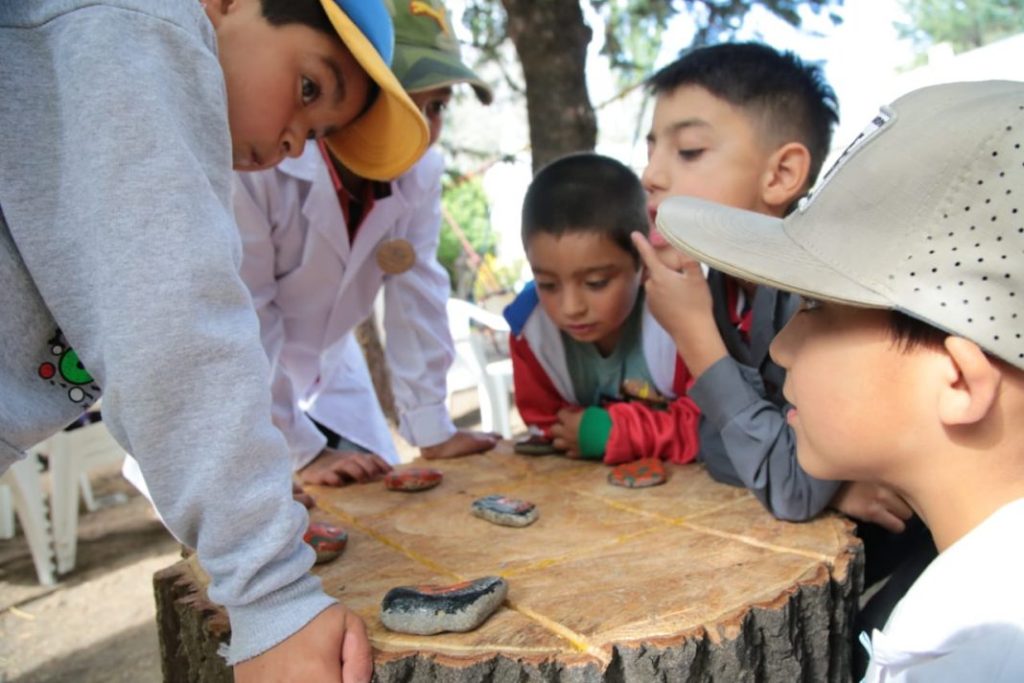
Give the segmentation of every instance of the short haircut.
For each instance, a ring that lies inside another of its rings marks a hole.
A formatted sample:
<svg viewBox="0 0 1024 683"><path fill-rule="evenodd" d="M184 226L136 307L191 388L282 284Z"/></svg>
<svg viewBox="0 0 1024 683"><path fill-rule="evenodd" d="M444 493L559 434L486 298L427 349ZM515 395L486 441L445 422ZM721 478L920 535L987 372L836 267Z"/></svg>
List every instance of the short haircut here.
<svg viewBox="0 0 1024 683"><path fill-rule="evenodd" d="M632 231L648 234L648 222L645 192L637 175L621 162L595 153L578 153L556 159L542 168L533 179L525 195L522 213L522 240L525 248L533 235L543 233L558 236L568 233L592 232L602 234L632 256L639 266L640 257L630 237Z"/></svg>
<svg viewBox="0 0 1024 683"><path fill-rule="evenodd" d="M818 66L805 63L792 52L781 52L761 43L724 43L691 50L649 78L647 84L653 95L670 93L683 86L695 85L741 109L760 122L766 133L781 144L793 141L802 143L810 151L811 161L808 176L808 188L814 185L830 147L834 125L838 123L838 100Z"/></svg>
<svg viewBox="0 0 1024 683"><path fill-rule="evenodd" d="M262 15L272 26L278 27L294 24L304 25L327 35L336 40L341 41L340 37L319 0L260 0ZM359 117L369 110L379 95L380 87L371 77L365 104L359 113Z"/></svg>
<svg viewBox="0 0 1024 683"><path fill-rule="evenodd" d="M273 26L282 26L290 24L299 24L307 26L337 39L338 35L319 0L260 0L263 17Z"/></svg>
<svg viewBox="0 0 1024 683"><path fill-rule="evenodd" d="M950 334L930 324L899 311L890 311L889 331L898 347L906 352L919 347L926 348L934 348L941 347Z"/></svg>

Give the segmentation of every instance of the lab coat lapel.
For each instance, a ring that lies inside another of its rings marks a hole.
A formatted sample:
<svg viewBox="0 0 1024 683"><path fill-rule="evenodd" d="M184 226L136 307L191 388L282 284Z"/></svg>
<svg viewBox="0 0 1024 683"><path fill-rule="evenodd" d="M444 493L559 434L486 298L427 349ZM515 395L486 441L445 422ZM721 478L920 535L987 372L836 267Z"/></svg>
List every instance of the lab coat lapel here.
<svg viewBox="0 0 1024 683"><path fill-rule="evenodd" d="M382 275L375 261L375 252L380 242L393 237L396 225L406 209L406 201L397 190L397 183L392 183L392 196L376 200L371 211L365 218L357 233L353 244L349 250L347 235L345 235L346 249L346 268L325 331L324 345L328 345L361 322L356 309L362 298L355 295L353 289L363 289L375 283L379 287Z"/></svg>

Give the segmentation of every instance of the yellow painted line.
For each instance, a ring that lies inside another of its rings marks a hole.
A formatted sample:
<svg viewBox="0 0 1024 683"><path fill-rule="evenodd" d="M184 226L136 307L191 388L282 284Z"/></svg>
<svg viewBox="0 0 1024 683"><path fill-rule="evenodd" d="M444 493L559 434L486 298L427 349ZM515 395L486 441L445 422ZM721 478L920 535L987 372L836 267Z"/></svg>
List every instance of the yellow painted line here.
<svg viewBox="0 0 1024 683"><path fill-rule="evenodd" d="M616 509L626 511L670 525L685 528L702 533L740 542L751 546L786 554L792 554L824 562L831 565L833 558L821 553L774 544L758 540L749 536L727 532L693 522L687 518L679 517L669 517L659 513L646 511L624 503L606 498L592 493L579 492L580 494L600 501ZM705 516L702 512L701 517Z"/></svg>
<svg viewBox="0 0 1024 683"><path fill-rule="evenodd" d="M591 554L595 551L624 543L649 534L657 529L651 527L618 536L608 541L581 548L571 553L556 557L548 558L504 572L499 573L503 577L510 577L572 561Z"/></svg>
<svg viewBox="0 0 1024 683"><path fill-rule="evenodd" d="M610 655L599 648L593 646L585 636L525 606L506 601L509 606L548 630L565 639L577 651L591 655L600 661L606 667L610 662Z"/></svg>
<svg viewBox="0 0 1024 683"><path fill-rule="evenodd" d="M348 524L381 543L397 551L412 560L438 573L453 577L458 581L463 581L467 579L449 568L434 561L427 557L409 549L385 535L361 523L357 519L340 509L331 506L331 511Z"/></svg>

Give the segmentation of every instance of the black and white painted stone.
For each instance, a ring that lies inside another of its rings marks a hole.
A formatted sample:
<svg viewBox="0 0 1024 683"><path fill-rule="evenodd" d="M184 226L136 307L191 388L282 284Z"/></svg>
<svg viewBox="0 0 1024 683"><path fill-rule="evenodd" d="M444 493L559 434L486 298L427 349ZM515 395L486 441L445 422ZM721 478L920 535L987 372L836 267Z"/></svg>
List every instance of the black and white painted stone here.
<svg viewBox="0 0 1024 683"><path fill-rule="evenodd" d="M538 516L538 510L532 502L498 495L491 495L474 500L471 507L473 515L499 525L517 527L524 527L534 522Z"/></svg>
<svg viewBox="0 0 1024 683"><path fill-rule="evenodd" d="M508 585L504 578L489 576L448 586L425 585L396 587L387 592L381 604L381 619L385 627L392 631L422 635L430 635L445 632L464 632L476 628L496 610L507 595Z"/></svg>
<svg viewBox="0 0 1024 683"><path fill-rule="evenodd" d="M539 434L531 434L530 436L515 442L513 449L515 453L523 455L532 455L536 456L554 454L564 454L565 451L555 448L551 440Z"/></svg>

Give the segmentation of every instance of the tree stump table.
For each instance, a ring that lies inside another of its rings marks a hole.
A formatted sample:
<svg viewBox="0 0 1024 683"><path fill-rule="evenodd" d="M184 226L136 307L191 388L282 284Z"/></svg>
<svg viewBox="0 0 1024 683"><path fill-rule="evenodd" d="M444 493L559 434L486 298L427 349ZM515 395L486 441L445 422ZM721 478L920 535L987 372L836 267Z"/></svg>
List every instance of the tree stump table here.
<svg viewBox="0 0 1024 683"><path fill-rule="evenodd" d="M668 482L655 488L631 489L608 485L608 466L556 457L515 455L507 441L488 454L422 464L442 470L445 478L439 487L419 493L388 492L381 482L337 488L311 488L318 505L312 516L348 529L349 545L338 559L315 568L327 591L364 618L374 648L376 681L730 681L849 681L853 619L862 584L862 549L850 522L831 513L803 525L776 521L747 491L713 482L701 465L667 466ZM224 612L204 598L206 578L193 557L163 570L154 577L165 681L231 681L231 673L215 651L230 635ZM397 585L448 584L487 575L500 575L509 582L509 594L500 609L473 632L418 636L390 632L381 625L379 610L384 593ZM493 493L534 501L540 519L524 528L497 526L470 514L472 500Z"/></svg>

